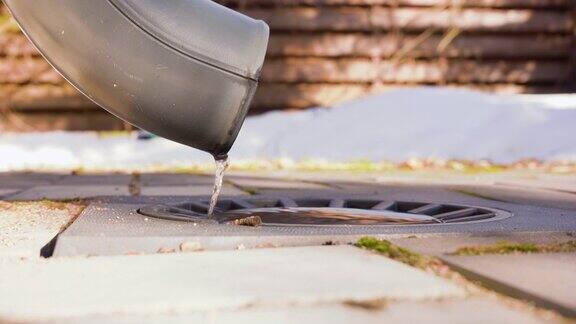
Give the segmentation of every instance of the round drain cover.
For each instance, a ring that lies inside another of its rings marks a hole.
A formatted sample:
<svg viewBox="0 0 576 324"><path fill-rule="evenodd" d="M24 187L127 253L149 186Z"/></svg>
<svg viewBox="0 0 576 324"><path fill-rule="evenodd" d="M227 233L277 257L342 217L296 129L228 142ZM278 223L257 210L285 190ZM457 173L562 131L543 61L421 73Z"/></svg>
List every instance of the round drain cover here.
<svg viewBox="0 0 576 324"><path fill-rule="evenodd" d="M226 223L252 216L259 216L263 225L286 226L300 225L304 226L325 225L393 225L461 223L502 219L510 216L509 212L490 208L449 204L414 202L391 201L372 199L267 199L249 198L247 199L223 199L219 201L215 213L211 219L207 219L208 201L201 200L172 205L161 205L147 206L139 209L139 213L148 216L171 220L220 223Z"/></svg>

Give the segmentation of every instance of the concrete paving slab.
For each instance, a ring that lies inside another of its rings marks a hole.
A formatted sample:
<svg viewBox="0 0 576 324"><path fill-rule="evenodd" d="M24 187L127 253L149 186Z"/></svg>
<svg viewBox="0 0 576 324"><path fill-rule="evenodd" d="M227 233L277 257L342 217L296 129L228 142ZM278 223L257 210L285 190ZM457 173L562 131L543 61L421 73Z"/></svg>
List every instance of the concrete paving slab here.
<svg viewBox="0 0 576 324"><path fill-rule="evenodd" d="M487 200L507 202L527 205L571 209L576 209L576 194L545 188L514 186L494 183L516 181L516 178L508 179L503 176L504 180L492 179L488 177L481 177L477 179L464 179L460 181L444 181L432 182L422 181L418 182L417 178L412 181L407 181L403 179L381 181L377 183L375 181L363 183L351 181L327 181L331 186L340 187L343 191L348 192L383 195L390 197L390 199L437 200L445 202L456 202L473 204ZM541 182L546 183L546 179Z"/></svg>
<svg viewBox="0 0 576 324"><path fill-rule="evenodd" d="M495 183L498 184L514 187L543 189L564 192L569 193L576 194L576 177L569 175L565 175L563 176L546 176L537 177L530 179L514 179L499 181Z"/></svg>
<svg viewBox="0 0 576 324"><path fill-rule="evenodd" d="M102 196L129 196L130 194L128 186L112 185L54 185L50 186L38 186L21 192L8 198L11 200L31 200L52 199L57 200L83 198L88 198Z"/></svg>
<svg viewBox="0 0 576 324"><path fill-rule="evenodd" d="M119 186L128 185L132 179L132 174L90 174L88 175L67 175L63 177L54 184L59 185L114 185Z"/></svg>
<svg viewBox="0 0 576 324"><path fill-rule="evenodd" d="M490 200L500 201L533 206L540 206L576 210L576 194L562 192L543 189L539 189L515 187L501 185L483 186L474 186L467 185L463 186L450 186L455 191Z"/></svg>
<svg viewBox="0 0 576 324"><path fill-rule="evenodd" d="M42 320L61 317L114 314L149 315L227 310L247 307L301 305L340 302L348 300L362 301L375 299L418 300L465 297L465 291L453 283L398 262L351 246L325 246L319 247L245 250L232 251L160 254L141 256L74 258L55 258L15 263L0 262L0 290L2 294L0 301L0 317L10 320Z"/></svg>
<svg viewBox="0 0 576 324"><path fill-rule="evenodd" d="M495 288L504 292L508 290L511 295L539 303L549 303L548 307L555 308L568 316L576 316L576 281L574 277L576 270L576 253L541 253L536 254L487 255L479 256L444 256L443 259L465 270L490 280L489 286L502 286ZM487 280L478 279L482 282Z"/></svg>
<svg viewBox="0 0 576 324"><path fill-rule="evenodd" d="M243 177L234 176L230 177L226 177L227 181L232 183L240 187L254 190L279 189L305 189L309 190L320 189L329 189L329 187L319 183L315 183L299 181L294 181L278 179L261 178L253 177Z"/></svg>
<svg viewBox="0 0 576 324"><path fill-rule="evenodd" d="M541 170L504 170L496 172L464 172L453 170L422 169L424 170L394 170L375 172L341 171L305 172L301 171L278 171L258 174L262 176L284 179L289 178L293 180L303 179L309 181L322 182L378 184L401 184L434 185L489 185L501 182L520 180L537 180L552 183L576 183L576 176L572 174L562 173L552 173Z"/></svg>
<svg viewBox="0 0 576 324"><path fill-rule="evenodd" d="M377 184L373 183L334 182L333 182L327 184L339 190L309 191L317 195L324 194L330 196L348 196L353 195L359 197L373 196L384 197L391 200L408 201L423 201L465 204L469 204L486 203L486 199L468 195L452 190L451 186L432 184L416 184L394 183ZM292 194L298 195L298 191L293 191Z"/></svg>
<svg viewBox="0 0 576 324"><path fill-rule="evenodd" d="M416 186L399 186L397 191L395 186L389 186L384 194L372 194L343 191L287 190L282 196L270 197L319 198L336 198L341 197L373 199L387 199L392 198L404 201L414 201L415 191L424 202L463 203L483 207L498 208L512 212L513 216L502 220L473 223L455 223L442 225L328 226L293 227L289 226L263 226L258 228L241 226L201 225L188 222L167 221L145 217L136 213L137 209L150 204L169 203L180 203L189 201L191 197L147 197L110 197L91 204L79 218L59 237L55 252L57 256L122 254L135 252L144 253L154 253L162 248L175 249L183 242L191 241L199 243L207 250L220 249L235 249L239 244L248 248L262 246L287 246L318 245L330 241L341 243L355 242L361 236L370 235L386 238L407 237L413 235L424 237L443 234L467 236L474 235L496 235L504 236L516 232L557 233L576 232L576 212L568 210L545 207L526 206L489 200L472 196L440 190L439 196L445 196L443 200L435 199L433 188L443 189L437 186L425 186L419 190Z"/></svg>
<svg viewBox="0 0 576 324"><path fill-rule="evenodd" d="M377 171L372 172L339 170L335 171L317 171L273 170L275 171L253 172L245 172L231 171L230 176L237 176L254 177L255 173L259 177L265 177L271 179L298 181L310 181L318 183L355 183L368 184L381 183L432 184L461 183L468 183L485 180L489 182L496 173L483 174L481 176L458 172L442 170L404 171L397 170Z"/></svg>
<svg viewBox="0 0 576 324"><path fill-rule="evenodd" d="M21 191L21 189L12 189L6 188L8 189L1 189L0 187L0 199L13 195Z"/></svg>
<svg viewBox="0 0 576 324"><path fill-rule="evenodd" d="M80 206L69 205L55 206L41 202L27 203L8 203L4 202L0 204L0 258L11 257L15 257L38 258L42 247L55 237L65 225L69 223L80 211Z"/></svg>
<svg viewBox="0 0 576 324"><path fill-rule="evenodd" d="M453 253L458 249L463 247L489 245L496 244L502 242L519 243L550 244L561 243L576 239L576 233L568 232L511 232L507 233L489 233L477 235L472 234L468 235L449 235L422 237L400 238L392 238L391 241L398 245L423 254L430 255L440 256Z"/></svg>
<svg viewBox="0 0 576 324"><path fill-rule="evenodd" d="M297 323L306 324L329 323L335 324L358 323L368 324L395 323L428 323L433 324L456 323L477 324L492 323L496 324L523 323L527 324L538 323L561 323L553 319L537 316L528 312L508 307L489 299L479 298L470 298L466 299L453 299L433 301L397 301L385 303L381 309L365 309L343 304L327 304L308 306L298 306L250 308L234 311L227 311L213 312L132 317L109 316L63 320L64 323L74 322L91 323L178 323L230 323L243 324L265 323L288 324Z"/></svg>
<svg viewBox="0 0 576 324"><path fill-rule="evenodd" d="M62 174L44 173L13 172L15 173L0 173L0 188L21 189L25 189L30 188L36 186L53 184L66 176Z"/></svg>
<svg viewBox="0 0 576 324"><path fill-rule="evenodd" d="M140 175L140 182L142 186L178 186L201 185L212 185L214 182L214 176L206 174L177 174L161 173L147 174L145 173Z"/></svg>
<svg viewBox="0 0 576 324"><path fill-rule="evenodd" d="M187 186L144 186L140 188L140 195L145 196L203 196L210 195L213 190L213 185L189 185ZM231 196L246 195L247 193L235 187L228 185L224 184L222 188L221 194L225 196Z"/></svg>

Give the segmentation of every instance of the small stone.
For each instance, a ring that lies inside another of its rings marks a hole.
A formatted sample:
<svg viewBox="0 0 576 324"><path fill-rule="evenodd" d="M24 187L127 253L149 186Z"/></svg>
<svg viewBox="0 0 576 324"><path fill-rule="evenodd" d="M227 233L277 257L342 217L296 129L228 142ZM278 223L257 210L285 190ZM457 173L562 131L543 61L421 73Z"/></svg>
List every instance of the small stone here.
<svg viewBox="0 0 576 324"><path fill-rule="evenodd" d="M185 252L193 252L202 251L203 249L200 243L198 242L184 242L180 244L180 251Z"/></svg>
<svg viewBox="0 0 576 324"><path fill-rule="evenodd" d="M235 225L257 227L262 225L262 219L258 216L250 216L245 218L235 219L233 222Z"/></svg>
<svg viewBox="0 0 576 324"><path fill-rule="evenodd" d="M157 250L157 253L172 253L176 252L174 248L170 248L162 247Z"/></svg>
<svg viewBox="0 0 576 324"><path fill-rule="evenodd" d="M378 311L386 308L387 304L385 299L381 298L377 299L367 300L345 300L343 303L344 305L352 307L357 308L363 309L369 311Z"/></svg>

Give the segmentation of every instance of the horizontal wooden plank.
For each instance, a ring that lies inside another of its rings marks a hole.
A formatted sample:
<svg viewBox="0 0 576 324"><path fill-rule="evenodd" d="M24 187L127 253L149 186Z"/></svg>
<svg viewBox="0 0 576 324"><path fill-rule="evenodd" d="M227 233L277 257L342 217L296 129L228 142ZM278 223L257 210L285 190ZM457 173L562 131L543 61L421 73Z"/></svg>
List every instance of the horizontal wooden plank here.
<svg viewBox="0 0 576 324"><path fill-rule="evenodd" d="M354 84L279 84L263 83L258 89L252 104L251 113L256 113L264 111L289 108L298 109L319 106L329 106L364 96L383 92L393 90L412 87L415 85L376 85ZM531 86L507 84L494 84L490 85L474 84L448 84L445 86L456 88L462 88L495 93L546 93L561 92L562 88L551 86Z"/></svg>
<svg viewBox="0 0 576 324"><path fill-rule="evenodd" d="M568 63L563 61L539 61L535 60L509 61L504 60L492 61L460 60L439 61L403 60L375 60L359 58L333 59L321 58L275 58L266 60L262 73L262 81L267 82L371 82L378 79L383 82L392 83L427 83L450 82L515 83L560 82L568 69ZM14 83L18 84L31 83L65 84L64 80L43 59L21 59L16 62L11 59L0 59L0 83Z"/></svg>
<svg viewBox="0 0 576 324"><path fill-rule="evenodd" d="M547 82L552 85L564 74L566 69L556 62L539 63L530 61L522 62L480 62L468 60L458 60L446 65L431 61L406 62L392 68L389 62L381 62L381 68L376 68L371 60L359 59L330 60L320 59L291 59L287 60L269 60L264 70L264 77L253 104L256 110L292 107L298 108L330 104L358 97L367 93L374 89L386 89L419 84L441 83L446 84L464 83L466 87L513 92L542 92L553 91L553 87L533 85L522 86L518 83ZM86 99L69 85L32 84L22 85L8 84L0 86L0 108L19 111L98 110L98 107ZM382 85L370 86L376 73L380 73ZM299 84L278 84L278 82L302 82ZM486 82L495 83L492 85L477 84ZM337 82L337 84L326 84L326 82ZM516 83L505 86L505 82ZM313 82L321 84L308 84Z"/></svg>
<svg viewBox="0 0 576 324"><path fill-rule="evenodd" d="M531 32L570 33L574 25L570 11L538 10L520 9L514 10L467 9L456 10L448 10L420 8L397 8L393 9L380 7L370 8L330 8L299 7L291 8L247 9L242 11L248 15L266 21L273 31L366 31L400 29L404 31L420 31L430 29L444 29L455 28L461 31L512 33Z"/></svg>
<svg viewBox="0 0 576 324"><path fill-rule="evenodd" d="M569 6L571 0L219 0L218 2L233 8L263 6L270 7L293 6L372 6L376 5L389 6L406 6L445 7L450 6L471 7L504 8L565 8Z"/></svg>
<svg viewBox="0 0 576 324"><path fill-rule="evenodd" d="M55 112L83 111L102 110L99 106L89 100L83 95L78 92L70 95L59 96L48 95L40 98L27 98L23 100L14 99L9 102L8 109L12 111L20 111L31 112L48 111Z"/></svg>
<svg viewBox="0 0 576 324"><path fill-rule="evenodd" d="M76 95L65 97L57 97L53 98L49 97L32 101L33 100L10 102L8 110L12 111L29 112L45 112L49 111L53 113L81 111L93 111L102 109L97 105L90 101L87 101L84 96L79 93Z"/></svg>
<svg viewBox="0 0 576 324"><path fill-rule="evenodd" d="M555 58L568 57L572 51L572 36L532 35L497 36L493 35L460 35L450 41L445 41L446 37L442 35L433 35L425 37L415 35L397 36L392 34L378 35L368 35L360 33L345 34L335 33L322 33L320 34L277 34L271 36L268 52L268 56L303 56L336 57L350 56L361 57L384 57L399 56L415 58L428 58L441 56L452 58Z"/></svg>
<svg viewBox="0 0 576 324"><path fill-rule="evenodd" d="M41 57L27 57L21 58L7 57L5 58L0 58L0 84L7 84L44 83L61 84L65 83L64 79Z"/></svg>
<svg viewBox="0 0 576 324"><path fill-rule="evenodd" d="M41 84L30 84L26 85L0 85L0 110L21 111L31 112L40 111L73 111L100 110L100 108L68 84L59 85Z"/></svg>
<svg viewBox="0 0 576 324"><path fill-rule="evenodd" d="M257 90L251 106L251 112L255 112L278 109L291 108L305 108L309 107L329 105L357 98L370 93L370 87L366 85L352 84L276 84L262 83ZM387 90L382 87L381 90Z"/></svg>
<svg viewBox="0 0 576 324"><path fill-rule="evenodd" d="M0 36L0 56L9 56L13 57L20 56L38 56L39 54L32 44L28 40L23 34L19 33L2 33Z"/></svg>
<svg viewBox="0 0 576 324"><path fill-rule="evenodd" d="M0 118L0 131L22 132L39 131L52 131L56 130L77 131L94 130L92 131L115 130L124 130L128 127L124 122L103 110L98 111L71 112L61 113L54 113L50 112L46 113L40 112L29 113L13 112L3 114Z"/></svg>
<svg viewBox="0 0 576 324"><path fill-rule="evenodd" d="M395 35L391 34L375 35L369 35L362 33L302 33L298 34L290 33L280 33L271 35L268 56L314 56L337 57L348 56L371 57L375 56L388 57L401 53L405 57L427 58L440 56L455 58L555 58L566 57L572 53L572 36L566 35L487 35L461 34L450 41L445 42L446 37L442 35L432 35L424 37L417 35ZM22 34L5 34L0 36L0 56L18 57L25 56L38 56L39 54L30 42Z"/></svg>
<svg viewBox="0 0 576 324"><path fill-rule="evenodd" d="M289 58L268 60L263 68L262 77L263 82L302 82L306 83L317 82L370 82L376 80L387 83L432 83L451 82L468 83L472 82L487 83L517 83L521 84L539 82L550 82L561 81L568 68L568 63L553 61L486 61L466 60L438 61L407 61L398 63L391 61L382 61L366 59L354 59Z"/></svg>

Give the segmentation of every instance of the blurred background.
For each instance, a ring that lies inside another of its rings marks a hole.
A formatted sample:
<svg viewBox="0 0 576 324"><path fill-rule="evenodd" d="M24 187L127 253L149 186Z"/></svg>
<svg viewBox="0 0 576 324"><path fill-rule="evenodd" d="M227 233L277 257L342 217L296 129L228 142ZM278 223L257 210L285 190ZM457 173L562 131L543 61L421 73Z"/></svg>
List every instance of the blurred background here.
<svg viewBox="0 0 576 324"><path fill-rule="evenodd" d="M272 31L267 59L262 74L262 81L251 110L252 115L272 110L293 110L330 105L395 88L422 85L461 87L497 93L569 93L576 89L576 37L575 33L576 1L572 0L219 0L221 4L267 22ZM99 130L130 130L131 126L112 116L80 95L60 77L29 43L12 19L4 6L0 4L0 131Z"/></svg>

